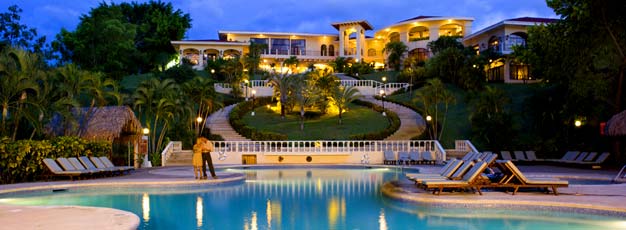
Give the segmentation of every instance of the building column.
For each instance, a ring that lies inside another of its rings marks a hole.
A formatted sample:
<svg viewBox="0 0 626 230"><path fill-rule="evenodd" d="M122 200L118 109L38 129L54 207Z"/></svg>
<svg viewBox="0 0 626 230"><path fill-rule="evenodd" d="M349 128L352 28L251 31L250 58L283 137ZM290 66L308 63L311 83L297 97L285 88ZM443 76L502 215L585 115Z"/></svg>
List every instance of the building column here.
<svg viewBox="0 0 626 230"><path fill-rule="evenodd" d="M345 45L345 34L344 36L345 31L345 27L341 26L339 32L339 55L337 56L345 56L345 51L344 53Z"/></svg>
<svg viewBox="0 0 626 230"><path fill-rule="evenodd" d="M204 55L204 51L206 50L202 49L198 49L200 54L199 55L199 65L200 67L204 67L205 64L203 63L205 62Z"/></svg>
<svg viewBox="0 0 626 230"><path fill-rule="evenodd" d="M361 34L362 28L361 29L359 25L358 27L357 25L356 30L357 28L356 35L355 39L356 37L355 57L358 63L359 61L360 63L361 56L362 42Z"/></svg>
<svg viewBox="0 0 626 230"><path fill-rule="evenodd" d="M181 64L182 64L183 60L183 49L180 49L179 52L179 58L178 63Z"/></svg>
<svg viewBox="0 0 626 230"><path fill-rule="evenodd" d="M218 50L218 58L223 58L223 53L225 52L222 50Z"/></svg>
<svg viewBox="0 0 626 230"><path fill-rule="evenodd" d="M439 37L439 25L429 26L429 37L430 37L429 41L434 41L438 39Z"/></svg>

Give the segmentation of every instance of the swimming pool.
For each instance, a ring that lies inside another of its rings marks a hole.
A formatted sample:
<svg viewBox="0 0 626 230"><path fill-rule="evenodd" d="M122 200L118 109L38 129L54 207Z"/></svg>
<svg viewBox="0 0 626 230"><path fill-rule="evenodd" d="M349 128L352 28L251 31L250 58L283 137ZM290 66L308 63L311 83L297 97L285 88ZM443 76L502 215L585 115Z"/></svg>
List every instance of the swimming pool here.
<svg viewBox="0 0 626 230"><path fill-rule="evenodd" d="M276 168L271 166L251 169L233 168L224 171L246 174L246 182L201 186L119 187L111 188L93 187L54 192L50 190L26 193L3 195L0 199L0 203L28 205L74 205L110 207L133 212L141 218L140 229L414 229L626 229L626 223L619 218L582 214L531 210L521 211L487 208L476 209L442 208L389 199L382 195L380 189L384 182L402 179L407 169L350 167L346 168L324 167L306 168L298 167Z"/></svg>

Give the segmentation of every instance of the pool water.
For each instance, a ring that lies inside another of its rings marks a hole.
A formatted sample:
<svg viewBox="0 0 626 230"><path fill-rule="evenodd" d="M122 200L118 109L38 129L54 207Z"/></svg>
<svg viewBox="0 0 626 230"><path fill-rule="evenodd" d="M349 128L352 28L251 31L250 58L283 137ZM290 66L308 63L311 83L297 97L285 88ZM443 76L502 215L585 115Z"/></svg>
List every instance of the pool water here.
<svg viewBox="0 0 626 230"><path fill-rule="evenodd" d="M379 189L385 181L402 180L406 170L381 168L375 169L353 168L342 169L330 168L282 168L234 169L224 171L246 174L246 182L218 185L175 187L129 187L107 188L97 187L54 192L43 191L0 196L0 203L27 205L72 205L109 207L133 212L141 218L140 229L358 229L626 229L626 222L619 218L560 212L536 211L518 211L488 208L438 208L390 199L383 196Z"/></svg>

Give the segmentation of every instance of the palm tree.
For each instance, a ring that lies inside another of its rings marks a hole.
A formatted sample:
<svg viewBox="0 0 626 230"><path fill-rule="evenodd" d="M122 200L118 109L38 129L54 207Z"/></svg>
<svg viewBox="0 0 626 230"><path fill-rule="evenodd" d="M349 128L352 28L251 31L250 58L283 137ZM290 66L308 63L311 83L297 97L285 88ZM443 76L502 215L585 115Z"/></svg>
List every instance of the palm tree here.
<svg viewBox="0 0 626 230"><path fill-rule="evenodd" d="M340 85L339 78L332 74L332 72L328 70L317 70L309 73L309 75L314 82L315 87L319 89L320 96L321 98L317 101L321 102L319 106L322 113L326 113L327 109L328 102L331 96L334 92L334 89Z"/></svg>
<svg viewBox="0 0 626 230"><path fill-rule="evenodd" d="M281 118L284 119L286 111L286 106L289 97L291 86L291 82L295 75L287 74L289 73L284 73L272 72L268 78L268 82L272 84L274 87L275 94L278 94L281 107Z"/></svg>
<svg viewBox="0 0 626 230"><path fill-rule="evenodd" d="M417 100L421 100L423 107L423 113L428 116L432 115L434 125L427 125L431 139L439 140L442 136L446 121L449 105L455 103L456 99L452 93L444 87L445 86L441 80L437 78L433 78L426 81L427 84L416 94ZM438 127L438 120L442 120L441 129L440 131ZM439 111L443 109L442 114Z"/></svg>
<svg viewBox="0 0 626 230"><path fill-rule="evenodd" d="M319 91L312 81L307 79L307 75L299 75L293 77L292 85L294 94L293 95L296 101L299 105L300 111L300 130L304 131L305 107L309 107L315 104L319 99Z"/></svg>
<svg viewBox="0 0 626 230"><path fill-rule="evenodd" d="M145 121L146 127L151 130L150 135L150 149L155 152L159 150L164 136L170 122L178 111L177 104L180 100L178 98L180 92L179 87L173 79L168 79L160 80L153 78L141 83L132 96L134 100L134 106ZM159 137L157 140L157 133Z"/></svg>
<svg viewBox="0 0 626 230"><path fill-rule="evenodd" d="M386 44L383 50L383 52L387 53L388 55L388 65L393 68L397 71L399 71L401 66L402 60L404 53L408 52L408 47L402 42L398 41L396 42L390 42Z"/></svg>
<svg viewBox="0 0 626 230"><path fill-rule="evenodd" d="M283 61L283 67L288 67L291 73L291 74L295 74L297 69L297 67L299 63L299 61L296 56L289 56L291 57Z"/></svg>
<svg viewBox="0 0 626 230"><path fill-rule="evenodd" d="M9 131L7 126L7 122L10 117L14 125L12 136L12 140L15 140L19 124L22 117L22 111L25 105L30 103L28 99L30 95L36 95L39 89L35 81L43 72L39 66L40 62L36 55L20 49L10 47L4 49L0 56L0 87L0 105L2 109L2 114L0 135L8 135Z"/></svg>
<svg viewBox="0 0 626 230"><path fill-rule="evenodd" d="M197 135L201 134L206 124L206 117L218 108L222 107L222 104L217 100L217 94L213 86L213 81L209 78L202 77L198 76L188 81L183 84L183 90L186 98L190 98L193 103L192 107L195 111L195 117L192 117L190 123L192 128L193 127L198 131ZM195 122L197 117L203 118L203 122Z"/></svg>
<svg viewBox="0 0 626 230"><path fill-rule="evenodd" d="M355 87L351 86L347 87L341 86L335 88L334 92L331 97L333 101L339 112L339 123L341 126L342 122L342 115L343 113L347 108L350 103L360 98L361 96L360 92Z"/></svg>
<svg viewBox="0 0 626 230"><path fill-rule="evenodd" d="M493 114L500 114L505 112L504 109L505 106L510 103L510 99L503 90L495 87L490 86L486 86L484 91L479 94L474 104L474 108L472 113L472 117L478 114L485 114L490 117Z"/></svg>

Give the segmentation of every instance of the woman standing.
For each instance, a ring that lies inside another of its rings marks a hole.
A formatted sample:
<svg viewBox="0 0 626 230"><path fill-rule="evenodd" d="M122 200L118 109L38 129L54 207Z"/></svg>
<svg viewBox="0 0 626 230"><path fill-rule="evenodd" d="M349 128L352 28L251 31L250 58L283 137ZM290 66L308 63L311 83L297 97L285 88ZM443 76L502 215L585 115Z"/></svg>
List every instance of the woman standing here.
<svg viewBox="0 0 626 230"><path fill-rule="evenodd" d="M205 147L204 142L202 137L198 137L200 138L197 138L196 143L193 147L192 163L194 172L195 179L206 179L206 173L202 176L204 162L203 161L203 150Z"/></svg>

